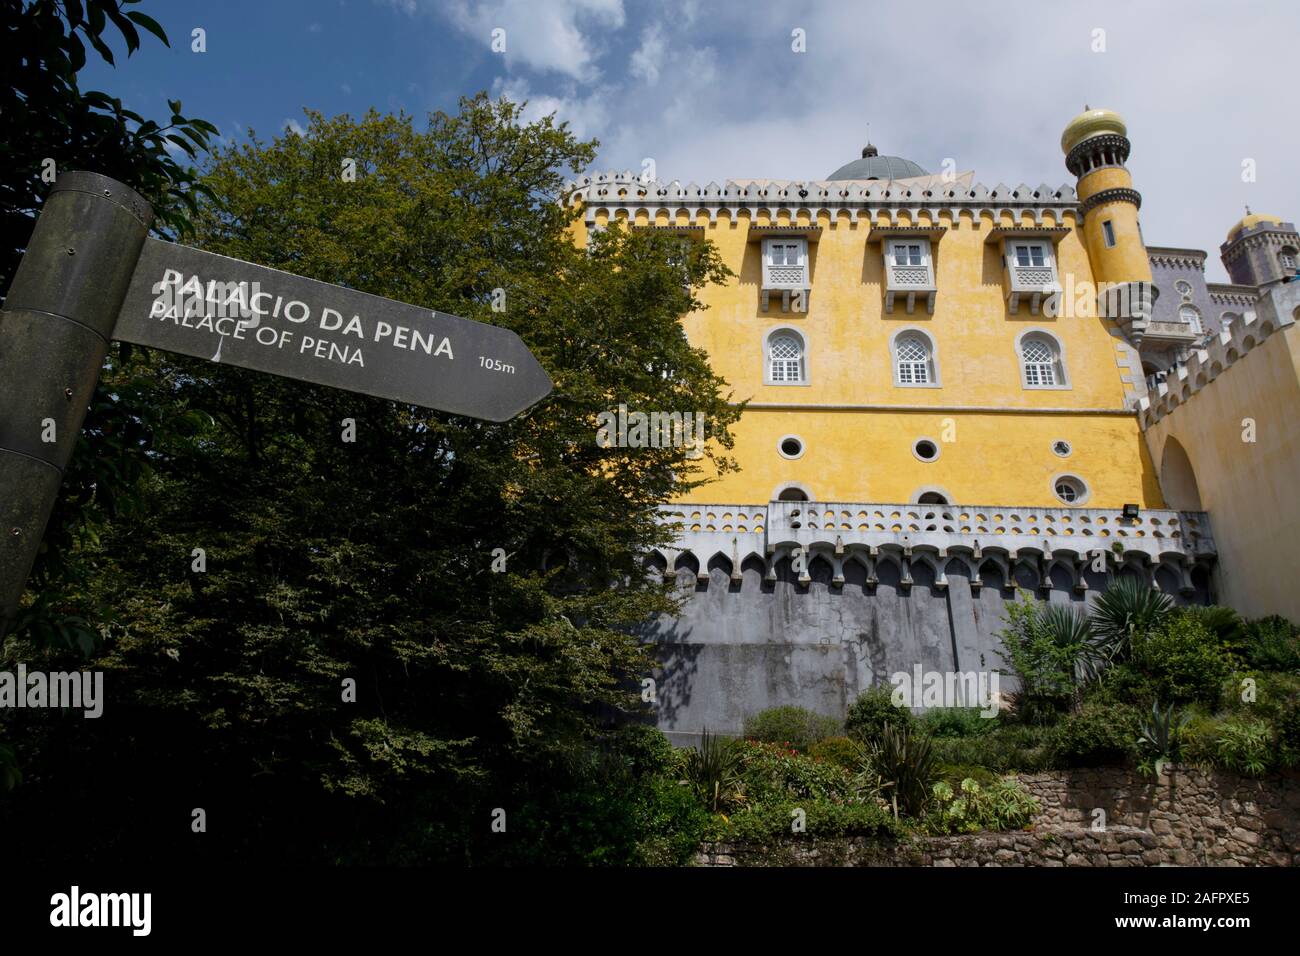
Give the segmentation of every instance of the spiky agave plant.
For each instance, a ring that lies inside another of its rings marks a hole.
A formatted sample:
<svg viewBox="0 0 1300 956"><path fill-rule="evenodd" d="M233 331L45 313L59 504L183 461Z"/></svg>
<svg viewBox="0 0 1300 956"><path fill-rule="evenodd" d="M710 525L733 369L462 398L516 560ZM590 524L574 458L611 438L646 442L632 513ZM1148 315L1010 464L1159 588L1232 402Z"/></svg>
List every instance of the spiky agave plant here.
<svg viewBox="0 0 1300 956"><path fill-rule="evenodd" d="M718 812L731 798L737 788L739 777L740 753L734 742L729 738L711 735L706 728L702 734L700 745L686 755L685 766L688 780L697 794L713 812Z"/></svg>
<svg viewBox="0 0 1300 956"><path fill-rule="evenodd" d="M1038 609L1038 623L1056 650L1062 671L1069 673L1075 686L1095 677L1104 663L1097 651L1092 622L1072 605L1047 603Z"/></svg>
<svg viewBox="0 0 1300 956"><path fill-rule="evenodd" d="M1108 663L1122 661L1131 653L1134 636L1152 631L1163 623L1173 611L1173 603L1169 596L1153 589L1132 578L1122 577L1110 585L1096 600L1090 614L1096 654Z"/></svg>
<svg viewBox="0 0 1300 956"><path fill-rule="evenodd" d="M1182 712L1176 717L1173 703L1162 712L1157 701L1153 703L1151 715L1143 720L1140 726L1139 747L1147 753L1149 763L1157 777L1161 774L1165 765L1175 757L1179 748L1181 733L1191 718L1190 713Z"/></svg>

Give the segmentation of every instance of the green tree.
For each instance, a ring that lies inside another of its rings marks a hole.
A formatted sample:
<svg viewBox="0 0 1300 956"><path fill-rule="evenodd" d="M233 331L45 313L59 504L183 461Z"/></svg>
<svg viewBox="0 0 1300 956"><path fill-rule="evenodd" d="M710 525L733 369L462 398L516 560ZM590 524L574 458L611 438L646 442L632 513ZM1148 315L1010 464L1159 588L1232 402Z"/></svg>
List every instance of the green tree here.
<svg viewBox="0 0 1300 956"><path fill-rule="evenodd" d="M729 428L739 415L701 350L689 346L679 322L703 284L723 279L726 269L708 243L680 250L675 238L613 229L579 249L570 232L577 211L561 202L564 172L586 167L594 150L550 119L524 124L518 106L478 96L419 131L407 116L309 117L308 132L221 150L204 178L218 202L201 202L194 235L203 248L339 284L508 326L519 333L556 381L553 396L512 422L492 425L180 357L149 355L154 401L186 424L156 434L144 515L112 525L94 548L94 598L112 600L117 612L101 657L115 701L91 732L51 725L38 749L61 754L26 791L52 816L98 771L127 778L156 805L217 807L237 836L204 852L226 855L385 860L529 857L546 837L542 822L490 839L489 812L529 806L526 820L547 820L537 808L584 784L585 757L607 716L632 709L650 661L631 631L649 615L672 610L670 594L641 575L641 555L664 537L655 507L731 466ZM606 448L596 444L597 415L621 402L637 409L704 413L710 441L702 460L689 448ZM133 847L160 853L188 846L186 828L167 829L135 802L96 795L112 804ZM356 419L356 442L340 441L344 418ZM356 703L341 702L345 681L355 681ZM206 572L193 572L195 548L204 549ZM341 176L345 157L356 162L356 181ZM497 289L504 290L505 312L490 308ZM493 556L505 552L506 571L494 573Z"/></svg>

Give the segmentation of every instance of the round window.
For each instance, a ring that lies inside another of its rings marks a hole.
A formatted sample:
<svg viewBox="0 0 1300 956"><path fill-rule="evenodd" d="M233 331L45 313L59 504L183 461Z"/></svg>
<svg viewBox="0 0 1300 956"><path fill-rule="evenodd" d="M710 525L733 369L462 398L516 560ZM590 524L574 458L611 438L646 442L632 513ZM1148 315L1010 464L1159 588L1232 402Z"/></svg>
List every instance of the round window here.
<svg viewBox="0 0 1300 956"><path fill-rule="evenodd" d="M1052 443L1052 451L1057 455L1061 457L1067 457L1072 453L1072 448L1069 442L1065 440L1057 440Z"/></svg>
<svg viewBox="0 0 1300 956"><path fill-rule="evenodd" d="M796 459L801 457L805 449L803 442L798 436L788 435L781 438L778 443L778 450L781 455L788 459Z"/></svg>
<svg viewBox="0 0 1300 956"><path fill-rule="evenodd" d="M931 462L935 460L939 457L939 449L937 444L933 440L926 438L922 438L917 440L911 448L915 457L924 462Z"/></svg>
<svg viewBox="0 0 1300 956"><path fill-rule="evenodd" d="M1055 479L1053 487L1056 497L1066 504L1081 504L1088 496L1087 486L1079 478L1066 474Z"/></svg>
<svg viewBox="0 0 1300 956"><path fill-rule="evenodd" d="M1181 280L1175 283L1175 288L1178 293L1183 296L1190 296L1192 292L1192 287L1188 282Z"/></svg>

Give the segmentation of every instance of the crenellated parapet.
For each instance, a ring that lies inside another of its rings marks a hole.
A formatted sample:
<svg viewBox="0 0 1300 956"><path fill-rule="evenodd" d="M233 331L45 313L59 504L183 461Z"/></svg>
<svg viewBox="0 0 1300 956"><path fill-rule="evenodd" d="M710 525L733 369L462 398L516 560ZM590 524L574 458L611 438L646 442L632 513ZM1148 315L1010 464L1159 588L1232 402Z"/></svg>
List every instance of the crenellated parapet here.
<svg viewBox="0 0 1300 956"><path fill-rule="evenodd" d="M940 213L946 213L956 229L964 212L973 225L986 217L995 225L1006 215L1019 225L1027 215L1037 226L1062 224L1067 216L1079 222L1078 199L1073 188L1067 185L1053 188L1043 184L1036 188L1023 184L1013 189L1001 184L992 188L972 183L970 172L953 177L934 175L903 180L813 181L773 180L729 180L721 186L714 182L702 187L694 183L644 181L631 171L598 174L567 183L565 190L569 203L582 203L587 224L594 225L598 218L634 220L643 213L653 223L659 214L666 212L669 226L683 213L693 224L701 213L715 224L721 216L733 222L742 211L753 221L764 215L773 222L784 212L793 220L805 217L813 223L824 214L834 226L843 212L853 225L861 218L874 225L883 215L891 225L900 225L904 213L914 226L925 212L933 223Z"/></svg>
<svg viewBox="0 0 1300 956"><path fill-rule="evenodd" d="M674 505L661 508L664 523L677 531L673 544L658 549L657 567L669 578L688 568L704 583L720 569L738 583L745 567L761 568L765 581L777 581L779 565L787 561L798 583L806 586L817 577L816 562L822 562L826 584L843 587L851 564L861 569L855 577L871 588L879 581L882 564L894 565L890 578L907 591L924 565L926 583L942 590L956 567L977 593L989 570L1007 587L1016 584L1033 588L1058 586L1063 577L1077 593L1104 588L1110 576L1129 573L1152 586L1192 594L1198 589L1192 574L1199 568L1207 572L1217 552L1206 513L1147 510L1128 516L1120 509L915 504L837 503L774 501L764 505Z"/></svg>
<svg viewBox="0 0 1300 956"><path fill-rule="evenodd" d="M1169 371L1166 377L1137 402L1139 421L1144 429L1149 428L1192 398L1245 356L1279 331L1295 324L1295 314L1300 308L1300 286L1292 284L1275 287L1253 303L1254 308L1191 351L1187 358Z"/></svg>

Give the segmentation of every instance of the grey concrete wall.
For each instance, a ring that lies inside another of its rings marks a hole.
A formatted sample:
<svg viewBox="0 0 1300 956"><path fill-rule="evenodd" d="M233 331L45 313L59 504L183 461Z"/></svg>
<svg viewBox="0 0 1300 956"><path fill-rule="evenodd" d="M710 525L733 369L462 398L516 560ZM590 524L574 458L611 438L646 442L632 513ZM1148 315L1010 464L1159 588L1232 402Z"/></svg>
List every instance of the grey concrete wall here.
<svg viewBox="0 0 1300 956"><path fill-rule="evenodd" d="M787 558L776 565L776 582L765 582L762 562L752 558L742 566L742 580L734 583L725 569L713 568L706 584L687 568L678 573L678 586L687 598L679 616L651 621L641 636L654 643L660 669L656 675L658 725L678 746L695 744L703 730L730 735L742 733L745 717L774 706L796 705L842 719L858 695L874 685L889 685L890 675L921 665L924 671L991 671L1005 668L997 633L1005 626L1005 606L1016 599L1015 587L1006 587L1000 572L986 568L977 587L958 565L948 565L946 589L935 587L933 572L921 562L912 563L913 586L901 587L899 567L889 560L878 563L879 585L869 588L861 564L846 561L844 586L832 586L829 564L814 560L809 569L811 584L800 586ZM1083 604L1084 596L1073 589L1068 575L1058 568L1049 589L1040 589L1031 574L1014 583L1031 588L1038 599ZM1089 600L1105 585L1105 576L1089 576ZM1209 597L1203 593L1174 600L1204 603ZM1014 679L1002 677L1001 691L1014 690Z"/></svg>

